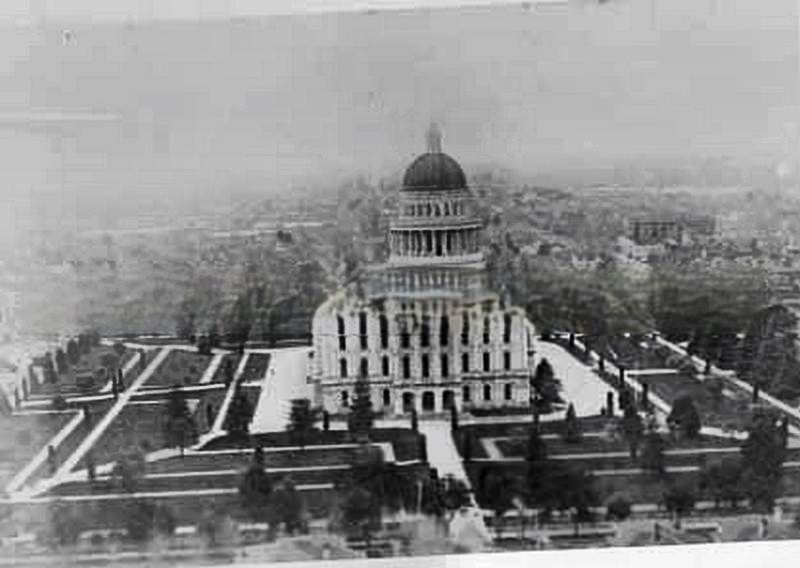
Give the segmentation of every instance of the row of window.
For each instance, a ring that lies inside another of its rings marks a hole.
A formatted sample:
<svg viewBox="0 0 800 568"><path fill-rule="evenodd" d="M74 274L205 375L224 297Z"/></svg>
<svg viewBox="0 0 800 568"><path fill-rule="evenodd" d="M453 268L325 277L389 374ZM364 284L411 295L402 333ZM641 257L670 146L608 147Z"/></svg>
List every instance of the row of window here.
<svg viewBox="0 0 800 568"><path fill-rule="evenodd" d="M404 210L405 216L425 216L429 217L433 216L437 217L441 216L460 215L464 212L462 203L456 201L452 202L445 202L441 205L437 203L420 203L407 205Z"/></svg>
<svg viewBox="0 0 800 568"><path fill-rule="evenodd" d="M362 311L359 315L359 338L361 350L366 350L368 346L367 314ZM382 313L379 318L379 324L380 344L382 349L388 349L389 330L388 317ZM419 334L421 347L429 347L431 342L431 331L428 316L423 316ZM445 315L441 319L439 331L439 342L441 346L449 346L450 326L449 317ZM346 332L345 321L342 316L337 316L337 328L340 350L346 350ZM469 345L470 327L468 313L464 312L462 320L461 341L463 345ZM510 343L511 337L511 329L512 317L507 312L504 316L503 343ZM483 344L489 344L491 337L491 323L489 317L485 317L483 323ZM401 348L410 348L411 334L407 329L402 329L400 333Z"/></svg>
<svg viewBox="0 0 800 568"><path fill-rule="evenodd" d="M430 378L430 356L422 353L420 361L422 378ZM411 357L407 355L401 358L401 372L404 379L411 378ZM449 354L441 354L440 359L440 376L449 377ZM361 357L359 373L361 377L369 377L369 363L367 357ZM390 372L389 356L382 356L381 361L381 375L388 378ZM482 355L482 367L484 372L491 372L491 354L485 351ZM461 356L461 370L465 373L470 372L470 354L464 352ZM340 358L340 376L344 378L348 377L348 363L346 358ZM511 352L503 352L503 370L507 371L511 370Z"/></svg>
<svg viewBox="0 0 800 568"><path fill-rule="evenodd" d="M483 401L491 401L493 396L493 389L491 384L483 384L482 389ZM443 396L442 405L444 409L449 409L453 402L453 395L452 391L444 391ZM508 383L503 385L503 399L509 401L513 399L513 384ZM467 385L462 387L462 402L467 403L472 402L472 388ZM423 403L429 402L423 405L423 409L428 410L433 410L433 393L425 392L423 398ZM409 411L413 404L414 393L404 393L403 398L403 402L404 410ZM392 401L390 389L386 388L382 390L382 404L386 407L391 406ZM343 390L340 394L340 404L344 407L348 407L350 403L350 395L349 391Z"/></svg>

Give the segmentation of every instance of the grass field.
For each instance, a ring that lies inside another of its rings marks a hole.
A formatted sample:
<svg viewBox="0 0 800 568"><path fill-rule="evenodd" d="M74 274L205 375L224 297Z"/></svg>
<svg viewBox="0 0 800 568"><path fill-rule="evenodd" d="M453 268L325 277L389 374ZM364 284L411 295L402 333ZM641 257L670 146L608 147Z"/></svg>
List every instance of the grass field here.
<svg viewBox="0 0 800 568"><path fill-rule="evenodd" d="M74 416L75 412L64 412L66 413L6 416L0 417L0 428L4 434L0 438L0 485L4 486L58 433Z"/></svg>
<svg viewBox="0 0 800 568"><path fill-rule="evenodd" d="M211 363L212 355L205 355L190 351L174 350L169 353L146 383L143 388L164 387L170 387L176 385L190 385L197 384L206 368Z"/></svg>
<svg viewBox="0 0 800 568"><path fill-rule="evenodd" d="M111 423L108 428L97 441L92 450L95 461L98 465L113 461L122 453L144 445L147 451L153 451L166 446L163 433L163 426L166 415L166 408L165 403L126 406L122 411Z"/></svg>
<svg viewBox="0 0 800 568"><path fill-rule="evenodd" d="M271 358L270 354L260 353L250 353L241 376L241 381L255 381L263 379L268 368Z"/></svg>

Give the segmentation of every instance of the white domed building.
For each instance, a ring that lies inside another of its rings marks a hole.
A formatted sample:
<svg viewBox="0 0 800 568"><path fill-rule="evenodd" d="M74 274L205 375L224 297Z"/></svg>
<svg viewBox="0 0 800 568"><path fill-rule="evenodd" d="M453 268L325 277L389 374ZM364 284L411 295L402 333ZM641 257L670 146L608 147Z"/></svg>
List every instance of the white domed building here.
<svg viewBox="0 0 800 568"><path fill-rule="evenodd" d="M405 172L397 213L389 228L389 255L386 264L370 267L361 293L343 289L317 308L312 325L314 348L312 374L322 406L331 413L345 413L353 399L355 382L365 376L371 387L373 407L388 415L409 413L413 407L421 414L444 412L454 405L459 411L477 408L526 407L530 404L529 373L533 359L534 330L523 309L507 305L499 295L488 289L486 268L482 245L482 224L474 212L474 201L461 166L441 150L441 135L434 125L428 132L428 152L416 158Z"/></svg>

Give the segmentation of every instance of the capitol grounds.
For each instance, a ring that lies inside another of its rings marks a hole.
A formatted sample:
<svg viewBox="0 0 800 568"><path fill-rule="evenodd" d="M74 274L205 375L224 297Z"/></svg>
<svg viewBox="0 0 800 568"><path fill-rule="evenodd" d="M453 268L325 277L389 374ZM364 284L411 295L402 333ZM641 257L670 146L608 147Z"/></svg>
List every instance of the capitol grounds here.
<svg viewBox="0 0 800 568"><path fill-rule="evenodd" d="M22 554L48 555L53 549L91 555L134 553L157 540L159 554L235 555L239 546L267 546L288 537L311 540L309 556L378 554L682 543L800 537L794 511L800 500L799 412L657 335L618 337L596 350L578 335L552 334L538 342L536 361L548 360L561 386L561 400L535 413L500 409L490 412L376 419L366 437L353 435L342 417L326 417L301 439L288 431L292 400L313 398L302 363L308 348L250 349L201 346L156 339L102 340L85 336L78 351L64 344L65 362L34 358L30 369L18 369L16 384L4 384L2 538L6 564ZM739 469L753 413L774 413L788 437L774 485L759 503L746 491ZM340 522L354 488L355 465L366 446L379 453L398 491L376 526L374 518ZM242 479L254 459L254 447L263 447L263 470L282 499L291 494L300 522L297 531L286 518L254 519L242 495ZM441 478L464 482L474 496L435 507L429 490L432 470ZM177 384L194 428L193 435L175 438L175 429L167 427ZM701 423L689 436L666 420L688 395ZM634 453L626 432L623 408L634 408L644 425ZM472 536L454 535L452 519L473 510L481 512ZM426 526L425 512L446 537L434 546L410 526ZM538 421L538 444L547 451L531 454L533 420ZM535 493L544 489L553 494L547 501ZM536 487L537 479L550 480L551 487Z"/></svg>

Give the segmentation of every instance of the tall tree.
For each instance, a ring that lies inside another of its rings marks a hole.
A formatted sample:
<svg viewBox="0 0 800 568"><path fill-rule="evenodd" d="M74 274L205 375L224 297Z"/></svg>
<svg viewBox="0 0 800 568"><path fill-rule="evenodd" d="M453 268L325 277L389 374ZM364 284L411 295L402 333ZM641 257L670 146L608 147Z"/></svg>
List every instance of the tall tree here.
<svg viewBox="0 0 800 568"><path fill-rule="evenodd" d="M70 338L67 343L67 356L71 365L77 365L80 359L80 354L77 342L74 338Z"/></svg>
<svg viewBox="0 0 800 568"><path fill-rule="evenodd" d="M270 515L269 507L273 486L265 470L264 457L262 448L258 447L254 451L251 461L243 475L239 485L239 497L242 508L249 519L256 522L266 521Z"/></svg>
<svg viewBox="0 0 800 568"><path fill-rule="evenodd" d="M727 458L706 468L701 472L700 487L713 498L716 508L725 503L734 508L745 496L742 480L743 474L743 465L740 458Z"/></svg>
<svg viewBox="0 0 800 568"><path fill-rule="evenodd" d="M56 351L55 357L56 369L59 374L63 374L67 372L68 368L68 360L67 355L63 349L60 346Z"/></svg>
<svg viewBox="0 0 800 568"><path fill-rule="evenodd" d="M514 480L510 477L501 469L488 469L484 471L480 481L481 492L488 506L495 513L495 528L499 536L503 524L502 520L505 513L513 507L513 498L515 494Z"/></svg>
<svg viewBox="0 0 800 568"><path fill-rule="evenodd" d="M291 409L287 429L293 442L302 447L306 445L310 438L315 433L319 431L316 425L319 419L319 413L318 409L312 408L310 399L295 399L291 401Z"/></svg>
<svg viewBox="0 0 800 568"><path fill-rule="evenodd" d="M374 420L374 414L371 398L369 385L366 378L362 377L356 381L354 391L354 397L348 417L348 428L353 433L366 435L371 431Z"/></svg>
<svg viewBox="0 0 800 568"><path fill-rule="evenodd" d="M675 400L671 411L667 419L667 423L673 431L679 433L681 437L688 439L696 439L699 435L701 427L701 422L699 414L691 396L686 395L682 395Z"/></svg>
<svg viewBox="0 0 800 568"><path fill-rule="evenodd" d="M644 426L640 414L630 405L626 407L622 421L622 432L628 444L630 456L635 459L638 453L638 449L641 442L644 430Z"/></svg>
<svg viewBox="0 0 800 568"><path fill-rule="evenodd" d="M771 509L776 498L780 495L783 470L782 465L786 456L786 440L781 427L773 415L767 412L757 412L754 416L748 432L748 437L742 445L742 452L744 467L742 476L743 486L752 505L761 510L765 511Z"/></svg>
<svg viewBox="0 0 800 568"><path fill-rule="evenodd" d="M291 536L298 532L303 533L307 532L307 524L304 517L305 513L304 503L300 493L291 478L286 478L276 486L272 494L272 504L273 518L274 522L283 524L287 533Z"/></svg>
<svg viewBox="0 0 800 568"><path fill-rule="evenodd" d="M564 422L564 440L569 443L577 443L581 441L582 437L581 428L573 404L570 403L567 409Z"/></svg>
<svg viewBox="0 0 800 568"><path fill-rule="evenodd" d="M175 386L170 393L166 409L166 418L164 422L164 438L171 447L178 446L182 457L183 457L185 448L193 444L197 441L198 434L196 424L188 407L183 390L179 386Z"/></svg>

